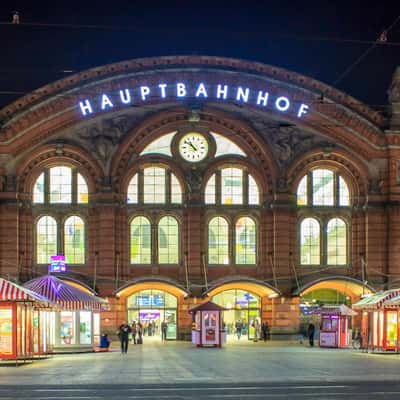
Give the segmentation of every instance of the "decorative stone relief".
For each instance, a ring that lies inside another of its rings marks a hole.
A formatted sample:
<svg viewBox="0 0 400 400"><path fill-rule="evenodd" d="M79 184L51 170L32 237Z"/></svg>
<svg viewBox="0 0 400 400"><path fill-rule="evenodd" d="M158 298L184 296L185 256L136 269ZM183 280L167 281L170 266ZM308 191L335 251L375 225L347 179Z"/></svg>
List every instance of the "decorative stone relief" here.
<svg viewBox="0 0 400 400"><path fill-rule="evenodd" d="M397 67L392 79L391 85L388 91L388 95L389 101L391 104L400 102L400 67Z"/></svg>
<svg viewBox="0 0 400 400"><path fill-rule="evenodd" d="M77 136L83 141L87 147L106 169L107 168L113 154L116 150L118 145L123 137L132 125L132 120L125 116L120 116L112 118L100 120L89 126L84 128L77 132Z"/></svg>

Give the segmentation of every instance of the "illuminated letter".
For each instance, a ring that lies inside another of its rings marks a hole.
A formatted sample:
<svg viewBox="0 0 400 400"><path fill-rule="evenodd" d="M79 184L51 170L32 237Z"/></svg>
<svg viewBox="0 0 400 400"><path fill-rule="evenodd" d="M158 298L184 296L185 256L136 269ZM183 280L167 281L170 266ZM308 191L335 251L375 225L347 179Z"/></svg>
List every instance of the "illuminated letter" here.
<svg viewBox="0 0 400 400"><path fill-rule="evenodd" d="M112 108L114 106L109 97L105 94L102 95L101 108L103 110L105 110L106 107L108 107Z"/></svg>
<svg viewBox="0 0 400 400"><path fill-rule="evenodd" d="M140 87L141 97L143 101L145 101L147 96L148 96L150 92L150 88L147 86L142 86Z"/></svg>
<svg viewBox="0 0 400 400"><path fill-rule="evenodd" d="M227 98L228 90L228 86L226 85L223 86L223 90L222 87L221 89L222 85L218 84L217 89L217 98L220 99L222 94L222 98L225 99Z"/></svg>
<svg viewBox="0 0 400 400"><path fill-rule="evenodd" d="M245 102L249 101L248 100L249 94L249 88L246 88L244 92L242 87L238 87L237 92L236 100L238 101L243 100Z"/></svg>
<svg viewBox="0 0 400 400"><path fill-rule="evenodd" d="M200 83L196 92L195 97L199 97L201 95L205 98L209 97L208 96L206 89L204 85L204 83Z"/></svg>
<svg viewBox="0 0 400 400"><path fill-rule="evenodd" d="M82 115L85 116L88 114L94 113L93 112L90 102L88 101L90 100L85 100L84 102L80 101L79 103Z"/></svg>
<svg viewBox="0 0 400 400"><path fill-rule="evenodd" d="M186 87L184 83L178 83L176 84L177 92L177 97L185 97L187 93L186 91Z"/></svg>
<svg viewBox="0 0 400 400"><path fill-rule="evenodd" d="M127 89L123 90L119 90L121 102L125 104L129 104L131 102L131 98L130 91Z"/></svg>
<svg viewBox="0 0 400 400"><path fill-rule="evenodd" d="M166 97L166 90L167 84L159 84L158 87L160 88L161 92L161 97L164 98Z"/></svg>
<svg viewBox="0 0 400 400"><path fill-rule="evenodd" d="M302 103L297 114L298 117L301 118L303 114L304 115L308 113L309 106L305 104Z"/></svg>
<svg viewBox="0 0 400 400"><path fill-rule="evenodd" d="M269 93L267 91L263 96L263 92L261 91L259 91L257 99L257 105L260 105L262 102L263 104L261 105L266 106L267 105Z"/></svg>
<svg viewBox="0 0 400 400"><path fill-rule="evenodd" d="M288 98L283 96L282 96L278 98L277 99L275 103L276 108L280 111L286 111L288 110L290 106L290 102ZM283 103L283 105L280 104Z"/></svg>

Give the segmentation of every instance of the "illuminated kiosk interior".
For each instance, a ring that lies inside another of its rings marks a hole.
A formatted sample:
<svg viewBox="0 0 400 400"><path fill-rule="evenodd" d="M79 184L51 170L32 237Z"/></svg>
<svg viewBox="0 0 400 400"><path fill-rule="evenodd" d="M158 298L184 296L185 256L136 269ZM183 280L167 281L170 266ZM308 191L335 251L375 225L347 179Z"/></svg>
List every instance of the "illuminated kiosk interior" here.
<svg viewBox="0 0 400 400"><path fill-rule="evenodd" d="M209 296L212 302L224 308L223 315L223 320L227 334L229 340L237 340L236 323L240 320L242 327L241 335L253 341L255 334L254 327L252 326L255 319L262 321L262 302L265 297L270 304L272 298L279 297L279 293L268 287L265 287L259 284L250 282L238 282L223 285L210 291Z"/></svg>
<svg viewBox="0 0 400 400"><path fill-rule="evenodd" d="M99 344L100 334L100 313L108 307L107 302L87 292L87 287L83 290L78 288L76 283L70 284L52 275L45 275L25 283L24 286L36 293L44 296L60 306L61 311L55 313L54 328L55 335L54 340L54 349L57 351L89 351L95 346Z"/></svg>
<svg viewBox="0 0 400 400"><path fill-rule="evenodd" d="M161 324L164 320L167 324L167 331L166 340L176 340L178 337L178 311L180 299L188 294L184 290L169 283L157 282L159 281L150 282L146 281L141 283L129 284L118 290L115 294L117 298L125 298L127 322L130 324L134 321L143 323L143 335L147 337L154 337L161 340Z"/></svg>

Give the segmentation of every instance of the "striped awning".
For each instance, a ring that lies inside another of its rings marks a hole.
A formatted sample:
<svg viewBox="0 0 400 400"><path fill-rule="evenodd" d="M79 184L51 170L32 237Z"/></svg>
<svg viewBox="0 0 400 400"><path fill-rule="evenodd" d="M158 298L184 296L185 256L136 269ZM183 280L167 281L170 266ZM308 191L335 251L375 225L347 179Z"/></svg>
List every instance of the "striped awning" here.
<svg viewBox="0 0 400 400"><path fill-rule="evenodd" d="M325 305L321 307L318 311L318 313L322 314L335 315L350 316L354 316L358 314L350 308L343 304L339 305Z"/></svg>
<svg viewBox="0 0 400 400"><path fill-rule="evenodd" d="M400 296L400 289L392 289L390 290L384 291L365 297L353 305L352 307L358 309L378 309L383 308L393 299Z"/></svg>
<svg viewBox="0 0 400 400"><path fill-rule="evenodd" d="M0 278L0 301L20 301L31 302L37 307L42 308L54 308L56 305L51 302L46 298L32 291L27 288L20 286L13 282Z"/></svg>
<svg viewBox="0 0 400 400"><path fill-rule="evenodd" d="M69 310L79 310L100 311L108 309L108 303L106 300L90 294L71 285L52 275L47 275L32 280L24 284L25 287L40 295L61 306L62 309Z"/></svg>

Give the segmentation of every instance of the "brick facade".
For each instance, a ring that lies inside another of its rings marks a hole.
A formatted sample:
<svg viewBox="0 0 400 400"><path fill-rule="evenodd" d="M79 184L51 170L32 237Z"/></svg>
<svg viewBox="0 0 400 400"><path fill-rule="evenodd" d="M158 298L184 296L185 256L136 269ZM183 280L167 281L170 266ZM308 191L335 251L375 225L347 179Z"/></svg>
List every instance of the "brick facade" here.
<svg viewBox="0 0 400 400"><path fill-rule="evenodd" d="M135 282L139 279L151 290L153 279L164 282L166 291L173 283L186 289L178 294L178 330L180 338L188 338L192 321L187 309L209 299L206 295L209 286L217 293L225 289L231 282L251 280L251 286L261 298L261 318L268 321L277 333L293 333L299 330L299 296L305 286L335 277L339 282L351 282L340 289L355 300L364 286L374 290L399 286L400 280L400 155L399 97L394 86L391 90L392 120L386 118L347 95L312 79L281 69L261 64L215 57L190 56L135 60L85 71L67 79L48 85L0 110L0 276L23 282L46 272L47 267L35 264L35 222L39 216L50 213L60 217L77 213L84 218L86 229L86 265L71 267L67 276L95 288L99 295L109 298L111 310L103 314L102 321L104 329L112 332L121 320L126 319L126 296L116 297L117 290L131 283L130 294L135 293ZM312 268L299 265L299 211L296 205L296 188L302 176L317 165L338 170L350 185L351 205L345 217L350 221L349 240L349 262L347 267ZM151 99L145 104L127 108L118 107L83 118L77 108L78 101L91 95L106 92L114 93L130 85L138 85L143 73L149 85L165 80L169 82L213 79L229 85L241 84L287 96L297 104L308 103L311 111L303 118L245 104L204 99ZM208 266L204 263L207 252L207 220L220 213L233 220L244 211L257 221L257 264L253 266ZM139 212L154 220L167 213L177 217L181 229L179 265L130 266L129 241L129 220ZM144 148L163 133L190 130L204 132L216 132L232 140L249 156L245 159L232 156L193 166L175 157L168 159L155 155L138 156ZM172 169L184 188L183 205L178 207L131 207L125 203L128 180L141 164L161 163ZM208 178L218 166L240 165L258 181L262 204L258 207L210 207L204 205L202 195ZM60 164L76 168L88 182L89 206L38 207L32 203L33 184L43 169ZM280 295L272 299L271 292Z"/></svg>

